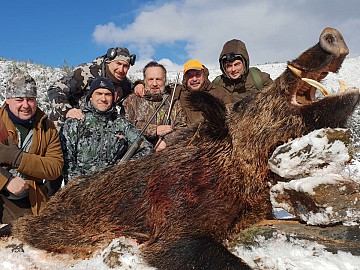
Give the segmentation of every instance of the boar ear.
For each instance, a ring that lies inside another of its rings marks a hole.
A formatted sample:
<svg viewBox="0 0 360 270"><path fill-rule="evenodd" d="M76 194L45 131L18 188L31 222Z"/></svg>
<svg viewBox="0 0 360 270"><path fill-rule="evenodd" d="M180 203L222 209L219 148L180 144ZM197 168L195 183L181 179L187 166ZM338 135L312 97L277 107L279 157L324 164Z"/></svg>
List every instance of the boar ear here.
<svg viewBox="0 0 360 270"><path fill-rule="evenodd" d="M187 104L195 111L200 111L205 119L205 122L202 129L208 135L215 140L224 139L228 134L228 128L226 120L226 116L227 112L225 104L221 100L206 92L202 91L191 91L187 99Z"/></svg>

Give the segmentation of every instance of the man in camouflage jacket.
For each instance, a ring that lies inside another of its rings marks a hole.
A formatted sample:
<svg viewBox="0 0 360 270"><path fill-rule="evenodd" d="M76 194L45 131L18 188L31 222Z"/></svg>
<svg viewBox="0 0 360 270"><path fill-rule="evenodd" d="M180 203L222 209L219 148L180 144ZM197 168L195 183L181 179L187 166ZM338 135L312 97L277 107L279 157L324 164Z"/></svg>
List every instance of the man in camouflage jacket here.
<svg viewBox="0 0 360 270"><path fill-rule="evenodd" d="M63 174L65 183L76 176L90 174L114 164L124 155L127 149L140 135L135 126L130 123L124 116L118 114L113 103L115 90L111 80L103 77L99 77L93 82L82 106L82 110L84 117L82 120L71 118L66 119L65 123L60 132L60 137L64 154L64 165ZM131 158L135 159L148 155L152 152L153 146L143 137L143 143Z"/></svg>
<svg viewBox="0 0 360 270"><path fill-rule="evenodd" d="M66 118L74 118L81 119L83 115L80 109L80 105L87 93L93 80L98 77L108 77L113 83L116 90L115 99L115 103L121 107L121 102L127 95L131 93L133 86L132 82L126 77L129 69L131 65L134 65L136 57L133 53L132 55L127 48L116 47L108 50L106 55L96 58L93 62L82 64L75 68L73 72L57 81L48 88L48 96L53 108L53 111L49 118L56 122L58 126L62 125Z"/></svg>
<svg viewBox="0 0 360 270"><path fill-rule="evenodd" d="M187 128L185 112L183 110L178 101L176 101L171 104L172 97L171 88L165 86L166 80L166 70L164 66L154 61L151 61L145 66L143 71L144 79L145 95L141 96L138 96L134 93L128 96L123 103L126 117L140 130L144 127L161 103L165 94L169 95L168 99L155 116L144 133L146 138L154 145L155 151L159 151L176 142L179 135L183 130ZM167 120L170 105L171 107L171 111Z"/></svg>

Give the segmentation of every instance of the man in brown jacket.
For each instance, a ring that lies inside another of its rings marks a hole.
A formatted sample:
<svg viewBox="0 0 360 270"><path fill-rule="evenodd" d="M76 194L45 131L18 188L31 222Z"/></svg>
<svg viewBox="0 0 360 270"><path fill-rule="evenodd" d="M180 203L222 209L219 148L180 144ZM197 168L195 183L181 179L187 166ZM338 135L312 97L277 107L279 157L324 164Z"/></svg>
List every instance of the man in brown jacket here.
<svg viewBox="0 0 360 270"><path fill-rule="evenodd" d="M232 103L236 101L234 97L228 92L210 82L208 78L209 74L208 69L197 60L192 59L188 61L184 64L182 85L177 88L177 93L176 98L178 98L182 107L184 108L187 118L187 122L188 126L192 127L196 126L204 120L200 112L194 111L188 106L187 101L187 97L191 91L205 91L222 100L226 104Z"/></svg>
<svg viewBox="0 0 360 270"><path fill-rule="evenodd" d="M225 43L219 57L219 62L222 75L217 76L213 81L214 84L220 86L225 91L232 94L235 99L238 100L248 95L256 92L266 86L267 86L273 82L268 73L263 72L256 68L250 68L250 59L245 45L241 40L233 39Z"/></svg>
<svg viewBox="0 0 360 270"><path fill-rule="evenodd" d="M18 72L10 79L6 88L6 100L0 110L0 118L3 122L6 128L8 135L7 143L0 143L0 217L2 223L9 223L13 220L25 214L38 214L44 206L47 200L46 192L44 184L44 180L53 180L57 178L61 175L63 164L63 157L58 132L53 122L48 119L44 112L38 108L36 99L37 91L34 79L27 74Z"/></svg>
<svg viewBox="0 0 360 270"><path fill-rule="evenodd" d="M166 85L167 77L167 72L164 66L152 60L151 62L147 63L143 70L144 80L138 84L142 93L140 94L131 94L124 100L123 105L125 111L125 115L140 131L145 126L161 103L165 95L170 95L148 126L144 133L147 140L151 142L154 146L155 151L161 151L177 141L178 134L182 132L186 127L186 117L178 101L176 99L172 104L171 93L172 89Z"/></svg>

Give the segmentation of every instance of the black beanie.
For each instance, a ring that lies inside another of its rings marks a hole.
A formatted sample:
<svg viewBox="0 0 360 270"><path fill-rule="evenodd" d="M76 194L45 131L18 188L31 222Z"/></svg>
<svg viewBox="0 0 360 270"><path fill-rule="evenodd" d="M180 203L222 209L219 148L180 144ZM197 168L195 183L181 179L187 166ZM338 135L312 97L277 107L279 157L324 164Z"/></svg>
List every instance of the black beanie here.
<svg viewBox="0 0 360 270"><path fill-rule="evenodd" d="M100 88L108 89L112 94L113 98L115 94L115 88L111 80L105 77L97 77L91 84L90 89L87 95L86 100L87 101L89 101L94 91Z"/></svg>

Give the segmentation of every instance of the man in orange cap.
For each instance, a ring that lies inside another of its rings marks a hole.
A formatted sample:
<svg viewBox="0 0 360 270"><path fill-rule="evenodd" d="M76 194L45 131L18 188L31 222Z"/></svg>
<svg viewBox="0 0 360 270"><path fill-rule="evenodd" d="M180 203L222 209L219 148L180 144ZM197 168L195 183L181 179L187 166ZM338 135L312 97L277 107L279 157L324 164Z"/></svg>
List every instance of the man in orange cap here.
<svg viewBox="0 0 360 270"><path fill-rule="evenodd" d="M226 104L231 103L235 101L232 95L224 91L219 87L210 82L209 78L208 80L209 73L208 69L200 62L197 60L193 59L188 61L184 64L182 85L180 89L177 89L178 95L179 100L181 105L184 109L187 117L187 122L188 126L196 126L204 120L200 112L194 111L190 108L188 106L186 101L187 97L191 91L205 91L222 100Z"/></svg>

